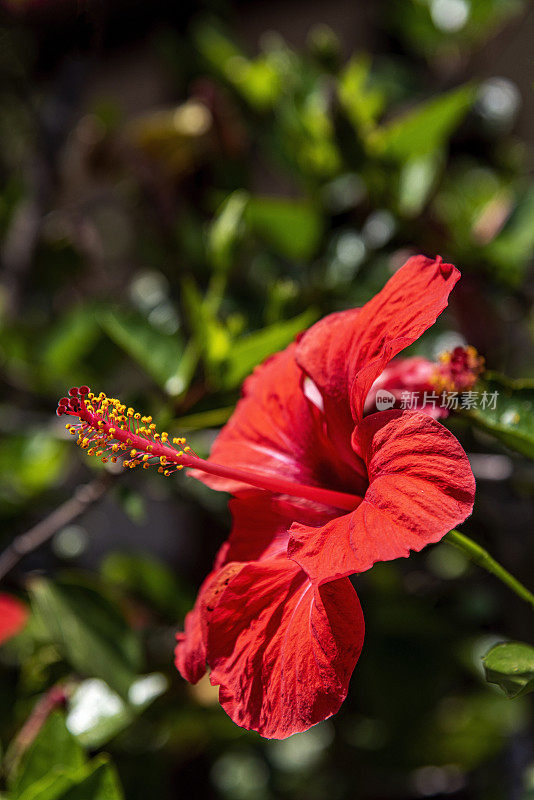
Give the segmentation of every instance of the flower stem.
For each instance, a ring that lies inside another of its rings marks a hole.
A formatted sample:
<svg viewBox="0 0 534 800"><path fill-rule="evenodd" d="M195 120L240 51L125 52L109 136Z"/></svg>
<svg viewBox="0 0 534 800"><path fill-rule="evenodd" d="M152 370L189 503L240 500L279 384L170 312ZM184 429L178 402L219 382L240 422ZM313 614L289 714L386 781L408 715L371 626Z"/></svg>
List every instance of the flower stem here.
<svg viewBox="0 0 534 800"><path fill-rule="evenodd" d="M456 530L452 530L446 535L444 540L455 547L460 550L474 562L495 576L512 590L515 594L534 608L534 594L529 591L523 584L512 575L500 564L481 546L464 534Z"/></svg>

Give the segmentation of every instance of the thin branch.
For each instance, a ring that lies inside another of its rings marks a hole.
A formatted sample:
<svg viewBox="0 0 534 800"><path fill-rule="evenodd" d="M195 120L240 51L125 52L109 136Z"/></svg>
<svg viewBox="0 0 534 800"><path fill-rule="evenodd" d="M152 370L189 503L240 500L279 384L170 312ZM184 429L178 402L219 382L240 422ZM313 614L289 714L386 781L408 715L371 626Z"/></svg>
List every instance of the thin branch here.
<svg viewBox="0 0 534 800"><path fill-rule="evenodd" d="M72 522L85 512L103 496L116 477L106 473L87 484L79 486L75 491L73 497L64 503L43 520L38 523L31 529L15 538L12 542L0 555L0 580L17 565L20 560L49 540L59 530Z"/></svg>

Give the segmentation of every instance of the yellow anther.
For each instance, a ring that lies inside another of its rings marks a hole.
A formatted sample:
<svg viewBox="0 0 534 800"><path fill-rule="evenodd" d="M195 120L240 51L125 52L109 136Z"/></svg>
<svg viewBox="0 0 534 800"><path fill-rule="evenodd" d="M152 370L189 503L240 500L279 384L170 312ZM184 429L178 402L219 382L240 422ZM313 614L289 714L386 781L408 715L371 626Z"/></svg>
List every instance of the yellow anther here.
<svg viewBox="0 0 534 800"><path fill-rule="evenodd" d="M142 460L145 462L149 460L150 459L150 455L146 454L144 455Z"/></svg>
<svg viewBox="0 0 534 800"><path fill-rule="evenodd" d="M141 414L137 412L135 413L134 414L134 419L138 420L141 419Z"/></svg>
<svg viewBox="0 0 534 800"><path fill-rule="evenodd" d="M96 453L97 457L98 457L102 456L103 452L103 450L98 450Z"/></svg>
<svg viewBox="0 0 534 800"><path fill-rule="evenodd" d="M153 451L153 447L152 445L148 445L146 448L147 452L152 453Z"/></svg>
<svg viewBox="0 0 534 800"><path fill-rule="evenodd" d="M95 453L95 452L94 448L89 448L87 452L89 456L93 456Z"/></svg>
<svg viewBox="0 0 534 800"><path fill-rule="evenodd" d="M118 452L119 448L119 445L117 444L113 444L111 448L113 452Z"/></svg>
<svg viewBox="0 0 534 800"><path fill-rule="evenodd" d="M116 431L116 429L112 427L112 428L109 429L109 434L112 438L115 435Z"/></svg>
<svg viewBox="0 0 534 800"><path fill-rule="evenodd" d="M107 463L109 459L106 457L104 457L101 459L102 463Z"/></svg>
<svg viewBox="0 0 534 800"><path fill-rule="evenodd" d="M188 446L187 446L185 447L184 448L184 452L190 452L191 450L192 449Z"/></svg>
<svg viewBox="0 0 534 800"><path fill-rule="evenodd" d="M136 449L132 449L130 452L130 456L133 457L134 457L137 453Z"/></svg>
<svg viewBox="0 0 534 800"><path fill-rule="evenodd" d="M177 465L176 469L178 470L182 470L184 469L184 465Z"/></svg>
<svg viewBox="0 0 534 800"><path fill-rule="evenodd" d="M158 473L163 473L164 471L163 467L159 466L161 467L158 467Z"/></svg>
<svg viewBox="0 0 534 800"><path fill-rule="evenodd" d="M160 464L165 465L167 462L167 460L165 456L163 455L161 456L160 457Z"/></svg>
<svg viewBox="0 0 534 800"><path fill-rule="evenodd" d="M172 473L168 470L165 470L164 473L165 476L168 476Z"/></svg>
<svg viewBox="0 0 534 800"><path fill-rule="evenodd" d="M143 462L143 467L144 469L148 469L150 468L150 464L149 464L145 462L144 464Z"/></svg>

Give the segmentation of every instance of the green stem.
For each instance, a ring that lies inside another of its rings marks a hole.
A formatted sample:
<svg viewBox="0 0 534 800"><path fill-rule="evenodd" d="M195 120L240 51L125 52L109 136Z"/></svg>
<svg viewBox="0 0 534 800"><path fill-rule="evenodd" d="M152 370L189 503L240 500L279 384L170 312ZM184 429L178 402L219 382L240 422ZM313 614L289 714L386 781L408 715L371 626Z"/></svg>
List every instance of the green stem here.
<svg viewBox="0 0 534 800"><path fill-rule="evenodd" d="M470 538L456 530L453 530L446 535L444 540L460 550L474 562L494 575L512 590L515 594L534 608L534 594L529 591L524 585L513 576L500 564L482 547Z"/></svg>

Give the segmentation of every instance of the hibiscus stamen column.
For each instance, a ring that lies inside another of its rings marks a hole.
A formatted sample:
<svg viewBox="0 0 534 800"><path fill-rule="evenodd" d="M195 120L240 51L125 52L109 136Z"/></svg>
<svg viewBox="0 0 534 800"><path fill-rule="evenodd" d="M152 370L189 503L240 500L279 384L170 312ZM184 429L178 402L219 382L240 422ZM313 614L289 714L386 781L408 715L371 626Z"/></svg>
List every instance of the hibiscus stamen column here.
<svg viewBox="0 0 534 800"><path fill-rule="evenodd" d="M192 468L220 477L233 479L264 490L307 500L351 512L361 503L362 498L356 495L298 483L275 475L217 464L199 457L186 443L186 438L176 436L170 440L167 432L158 432L152 417L143 415L124 405L117 398L109 398L102 392L97 396L86 386L70 388L68 397L60 399L56 413L60 416L66 415L77 419L76 423L67 423L66 427L72 435L77 436L77 444L90 455L98 457L104 462L115 462L123 456L123 466L130 468L141 466L145 469L156 466L163 475L168 476L185 467Z"/></svg>

